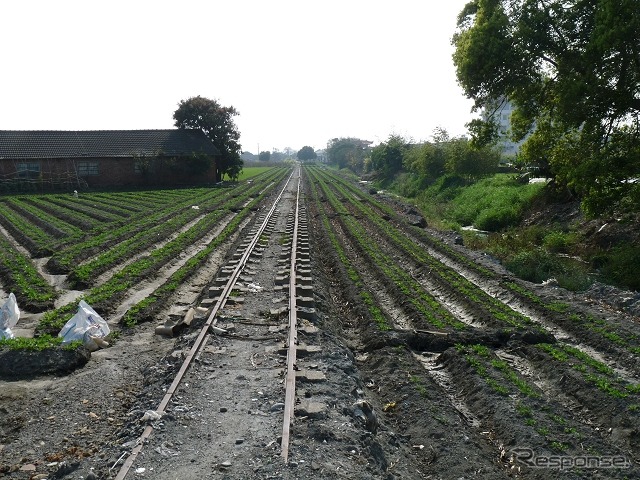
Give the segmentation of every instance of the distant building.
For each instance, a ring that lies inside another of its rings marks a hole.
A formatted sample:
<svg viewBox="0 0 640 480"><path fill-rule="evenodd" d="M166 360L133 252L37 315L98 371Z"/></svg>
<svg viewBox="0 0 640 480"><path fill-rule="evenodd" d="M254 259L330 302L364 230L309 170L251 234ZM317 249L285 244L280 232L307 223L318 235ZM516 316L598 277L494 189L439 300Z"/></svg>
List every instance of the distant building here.
<svg viewBox="0 0 640 480"><path fill-rule="evenodd" d="M512 113L515 108L511 102L505 99L500 99L496 104L498 107L493 114L498 126L499 131L498 146L501 150L504 157L515 157L526 138L521 141L517 142L512 141L510 137L511 131L511 117ZM493 112L489 112L485 109L482 116L486 118Z"/></svg>
<svg viewBox="0 0 640 480"><path fill-rule="evenodd" d="M326 148L321 150L317 150L316 153L317 155L316 162L325 164L328 163Z"/></svg>
<svg viewBox="0 0 640 480"><path fill-rule="evenodd" d="M173 129L167 130L42 131L0 131L0 191L61 189L68 188L148 186L152 185L165 186L211 184L216 182L216 158L219 154L218 150L201 130Z"/></svg>

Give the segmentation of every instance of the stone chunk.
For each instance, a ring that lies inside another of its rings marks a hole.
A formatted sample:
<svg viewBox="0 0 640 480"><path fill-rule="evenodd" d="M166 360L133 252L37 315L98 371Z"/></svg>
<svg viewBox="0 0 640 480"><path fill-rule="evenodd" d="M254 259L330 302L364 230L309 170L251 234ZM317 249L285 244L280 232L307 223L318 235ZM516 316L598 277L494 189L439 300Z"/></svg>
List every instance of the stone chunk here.
<svg viewBox="0 0 640 480"><path fill-rule="evenodd" d="M327 409L325 404L311 401L307 400L308 401L302 401L299 405L294 408L294 415L298 417L305 417L317 419L325 418L327 413Z"/></svg>
<svg viewBox="0 0 640 480"><path fill-rule="evenodd" d="M312 370L308 370L300 370L296 372L296 379L302 382L309 382L313 383L318 382L325 381L326 377L324 373L319 371Z"/></svg>

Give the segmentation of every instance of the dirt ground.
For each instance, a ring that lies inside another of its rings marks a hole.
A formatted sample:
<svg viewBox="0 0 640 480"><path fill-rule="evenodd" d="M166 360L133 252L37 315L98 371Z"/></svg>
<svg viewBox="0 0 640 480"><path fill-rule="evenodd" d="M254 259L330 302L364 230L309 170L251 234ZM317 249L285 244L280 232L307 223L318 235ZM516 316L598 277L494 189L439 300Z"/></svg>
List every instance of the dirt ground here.
<svg viewBox="0 0 640 480"><path fill-rule="evenodd" d="M296 479L301 478L399 479L524 478L638 478L638 413L623 408L610 398L580 390L581 381L570 368L560 376L548 371L548 362L531 344L541 339L526 333L506 337L496 328L482 324L482 315L460 302L450 300L450 308L479 328L473 339L416 332L405 299L396 295L364 260L335 217L332 224L367 283L379 289L377 300L397 322L391 332L376 332L355 289L331 245L314 204L306 201L311 257L311 287L306 292L314 301L298 341L318 348L300 358L298 368L307 375L299 379L288 465L280 456L284 359L278 350L285 338L282 290L276 280L286 246L293 191L291 186L269 229L260 255L251 261L236 296L243 299L226 306L218 325L227 332L210 336L161 419L146 413L157 408L205 318L201 315L175 339L154 334L155 327L169 318L183 315L189 307L208 306L209 289L248 236L251 224L218 251L188 284L184 284L156 321L121 332L110 347L93 353L87 364L69 374L0 381L0 477L23 479L61 479L114 478L147 424L155 429L126 478ZM556 411L573 426L553 439L569 446L571 454L581 450L628 461L623 468L536 468L514 459L514 449L525 447L536 452L549 451L547 439L523 425L509 398L489 389L454 344L482 342L535 378L540 391L533 401L545 414L536 418L538 431L553 428ZM592 312L639 334L638 319L615 307L614 297L625 294L608 290L603 295L578 296L549 285L526 285L540 297L565 302L578 311ZM632 381L639 382L640 362L604 345L599 349L591 346L569 327L546 318L517 298L505 298L496 284L492 294L555 328L554 335L588 347ZM424 230L506 279L510 275L489 258L458 245L453 234ZM168 274L168 269L135 288L109 321L116 330L118 318L143 293ZM28 331L39 317L25 311L19 326ZM383 249L392 249L372 231L371 238ZM64 291L64 277L52 276L51 281ZM414 268L399 252L392 252L398 262ZM82 292L64 292L71 297Z"/></svg>

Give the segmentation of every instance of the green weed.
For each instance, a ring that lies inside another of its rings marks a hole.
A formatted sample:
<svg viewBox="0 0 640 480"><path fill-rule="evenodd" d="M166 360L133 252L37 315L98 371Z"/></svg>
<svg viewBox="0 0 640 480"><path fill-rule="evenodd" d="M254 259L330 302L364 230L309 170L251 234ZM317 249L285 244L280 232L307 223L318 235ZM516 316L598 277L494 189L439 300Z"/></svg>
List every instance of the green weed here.
<svg viewBox="0 0 640 480"><path fill-rule="evenodd" d="M421 396L426 397L428 393L426 388L419 377L411 374L410 379L416 389L420 394Z"/></svg>
<svg viewBox="0 0 640 480"><path fill-rule="evenodd" d="M550 344L545 344L543 343L536 346L550 355L556 360L563 362L569 359L569 357L567 353L555 347Z"/></svg>
<svg viewBox="0 0 640 480"><path fill-rule="evenodd" d="M532 417L533 415L531 407L527 406L520 402L517 402L515 406L517 413L524 417Z"/></svg>
<svg viewBox="0 0 640 480"><path fill-rule="evenodd" d="M557 441L553 441L550 443L550 447L554 450L559 452L563 452L567 450L569 446L561 442Z"/></svg>
<svg viewBox="0 0 640 480"><path fill-rule="evenodd" d="M42 351L47 349L58 348L61 346L63 339L60 337L56 337L46 334L39 337L31 338L18 337L11 339L4 339L0 340L0 348L6 348L12 350ZM63 347L64 349L73 350L83 345L81 341L73 341Z"/></svg>

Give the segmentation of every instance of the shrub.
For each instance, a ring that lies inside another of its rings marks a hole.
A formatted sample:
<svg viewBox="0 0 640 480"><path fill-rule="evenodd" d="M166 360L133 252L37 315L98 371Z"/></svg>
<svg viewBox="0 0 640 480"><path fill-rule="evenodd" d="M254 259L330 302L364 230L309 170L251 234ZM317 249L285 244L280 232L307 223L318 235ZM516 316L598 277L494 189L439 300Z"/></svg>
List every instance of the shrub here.
<svg viewBox="0 0 640 480"><path fill-rule="evenodd" d="M555 278L560 287L573 291L582 291L586 289L593 283L593 279L589 275L587 265L575 260L568 258L561 258L552 253L540 248L535 248L530 250L523 250L513 255L509 259L505 261L505 266L513 273L520 278L536 283L540 283L551 278Z"/></svg>
<svg viewBox="0 0 640 480"><path fill-rule="evenodd" d="M552 231L545 235L543 241L543 245L548 251L556 253L568 253L573 245L576 243L576 235L572 233L567 233L559 231Z"/></svg>
<svg viewBox="0 0 640 480"><path fill-rule="evenodd" d="M556 257L541 249L534 249L522 251L516 254L510 259L505 262L507 268L520 278L536 283L540 283L554 276L562 270L562 266Z"/></svg>
<svg viewBox="0 0 640 480"><path fill-rule="evenodd" d="M519 185L512 175L504 174L497 174L474 183L470 185L463 177L451 175L440 178L420 195L420 202L426 212L438 212L433 203L441 204L440 210L445 220L454 222L460 226L473 225L481 229L493 231L501 230L517 224L522 217L525 210L533 198L541 192L544 186L540 184L528 185Z"/></svg>
<svg viewBox="0 0 640 480"><path fill-rule="evenodd" d="M640 247L636 245L625 245L614 248L607 253L603 253L592 259L594 266L599 267L601 275L607 280L618 286L631 289L636 291L640 291L640 275L637 274L640 269Z"/></svg>
<svg viewBox="0 0 640 480"><path fill-rule="evenodd" d="M391 190L403 197L410 198L416 198L432 181L428 177L406 173L402 173L397 175L391 185Z"/></svg>
<svg viewBox="0 0 640 480"><path fill-rule="evenodd" d="M519 221L521 216L521 208L513 204L502 204L481 211L475 220L474 225L481 230L494 231L498 231L513 225Z"/></svg>

